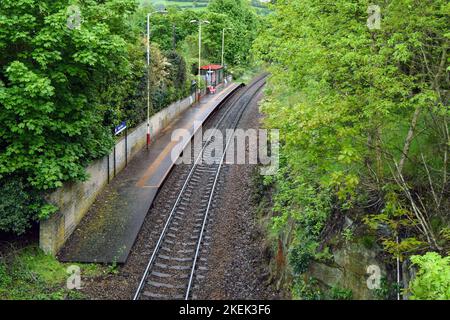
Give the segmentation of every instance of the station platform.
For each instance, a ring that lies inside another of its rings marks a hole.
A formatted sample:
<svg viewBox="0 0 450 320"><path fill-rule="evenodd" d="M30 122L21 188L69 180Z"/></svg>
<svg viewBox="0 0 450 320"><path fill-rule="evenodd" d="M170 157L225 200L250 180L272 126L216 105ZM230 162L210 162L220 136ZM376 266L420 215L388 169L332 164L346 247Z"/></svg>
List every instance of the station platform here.
<svg viewBox="0 0 450 320"><path fill-rule="evenodd" d="M144 147L129 163L127 167L121 171L99 195L87 214L61 250L57 257L62 262L111 263L125 263L146 216L158 191L174 164L171 155L172 150L179 142L170 140L173 130L182 128L188 130L193 137L194 133L194 123L204 123L225 98L238 88L239 84L231 83L216 94L204 96L200 102L187 109L175 119L154 139L148 150Z"/></svg>

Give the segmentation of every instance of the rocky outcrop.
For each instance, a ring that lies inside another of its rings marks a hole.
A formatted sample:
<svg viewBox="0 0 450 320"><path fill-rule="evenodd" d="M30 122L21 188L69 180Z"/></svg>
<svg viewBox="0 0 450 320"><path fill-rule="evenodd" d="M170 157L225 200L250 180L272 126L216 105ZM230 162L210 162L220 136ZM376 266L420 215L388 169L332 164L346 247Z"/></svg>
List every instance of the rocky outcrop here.
<svg viewBox="0 0 450 320"><path fill-rule="evenodd" d="M333 250L333 261L325 263L321 262L313 262L307 271L307 275L317 279L323 290L327 290L333 287L338 287L348 289L352 291L352 298L361 300L376 299L373 289L369 289L368 281L377 280L373 277L378 277L378 274L367 273L369 266L373 266L369 269L373 273L373 270L380 271L380 279L386 276L386 270L383 262L377 259L378 248L367 249L364 245L356 243L347 243Z"/></svg>

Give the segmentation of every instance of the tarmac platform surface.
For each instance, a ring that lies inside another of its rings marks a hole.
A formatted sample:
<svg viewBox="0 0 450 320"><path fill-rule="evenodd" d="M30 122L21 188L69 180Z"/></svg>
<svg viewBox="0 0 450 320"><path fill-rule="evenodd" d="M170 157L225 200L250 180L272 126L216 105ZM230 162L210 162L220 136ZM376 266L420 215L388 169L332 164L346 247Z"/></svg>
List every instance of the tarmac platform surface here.
<svg viewBox="0 0 450 320"><path fill-rule="evenodd" d="M58 256L60 261L69 262L125 263L153 201L160 187L174 164L171 154L172 150L179 142L170 140L173 130L183 128L189 131L192 137L195 132L194 123L203 123L228 95L238 88L238 84L232 83L215 94L204 96L200 102L190 107L170 123L153 141L148 150L144 147L112 181L99 195L88 213L89 217L89 223L81 223L68 240Z"/></svg>

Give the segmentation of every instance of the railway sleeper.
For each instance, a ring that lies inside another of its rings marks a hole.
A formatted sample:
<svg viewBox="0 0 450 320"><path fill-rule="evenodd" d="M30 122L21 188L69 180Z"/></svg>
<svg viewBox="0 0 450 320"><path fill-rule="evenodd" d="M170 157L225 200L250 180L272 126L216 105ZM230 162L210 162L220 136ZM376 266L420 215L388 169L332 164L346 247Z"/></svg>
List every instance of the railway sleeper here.
<svg viewBox="0 0 450 320"><path fill-rule="evenodd" d="M191 268L191 266L175 265L169 265L161 263L157 263L155 262L154 266L164 270L170 269L171 270L180 270L178 271L185 270L190 270Z"/></svg>
<svg viewBox="0 0 450 320"><path fill-rule="evenodd" d="M154 293L149 291L144 291L142 295L145 297L157 299L169 299L172 298L165 294ZM182 298L181 294L180 296L180 300Z"/></svg>
<svg viewBox="0 0 450 320"><path fill-rule="evenodd" d="M166 260L168 260L180 262L191 262L193 259L193 257L173 257L165 255L161 255L157 256L161 259Z"/></svg>
<svg viewBox="0 0 450 320"><path fill-rule="evenodd" d="M181 244L186 247L189 246L195 246L198 244L195 242L182 242Z"/></svg>
<svg viewBox="0 0 450 320"><path fill-rule="evenodd" d="M177 289L182 289L186 287L183 285L174 285L166 283L153 281L148 281L147 283L151 286L152 286L160 288Z"/></svg>
<svg viewBox="0 0 450 320"><path fill-rule="evenodd" d="M176 251L181 254L192 254L196 251L193 249L183 249Z"/></svg>
<svg viewBox="0 0 450 320"><path fill-rule="evenodd" d="M184 279L189 278L190 275L188 273L178 274L172 274L155 271L152 271L150 275L151 276L159 278L176 279Z"/></svg>

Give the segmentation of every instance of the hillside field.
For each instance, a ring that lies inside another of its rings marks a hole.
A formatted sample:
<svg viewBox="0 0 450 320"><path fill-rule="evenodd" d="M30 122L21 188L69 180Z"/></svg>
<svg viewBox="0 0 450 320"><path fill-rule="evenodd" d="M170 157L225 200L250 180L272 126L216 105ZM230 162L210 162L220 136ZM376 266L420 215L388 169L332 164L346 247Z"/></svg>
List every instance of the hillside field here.
<svg viewBox="0 0 450 320"><path fill-rule="evenodd" d="M202 10L207 6L210 0L198 0L194 1L190 0L141 0L141 3L151 2L158 8L162 7L173 6L178 6L183 9ZM268 10L263 3L258 0L249 0L257 12L264 15L268 13Z"/></svg>

